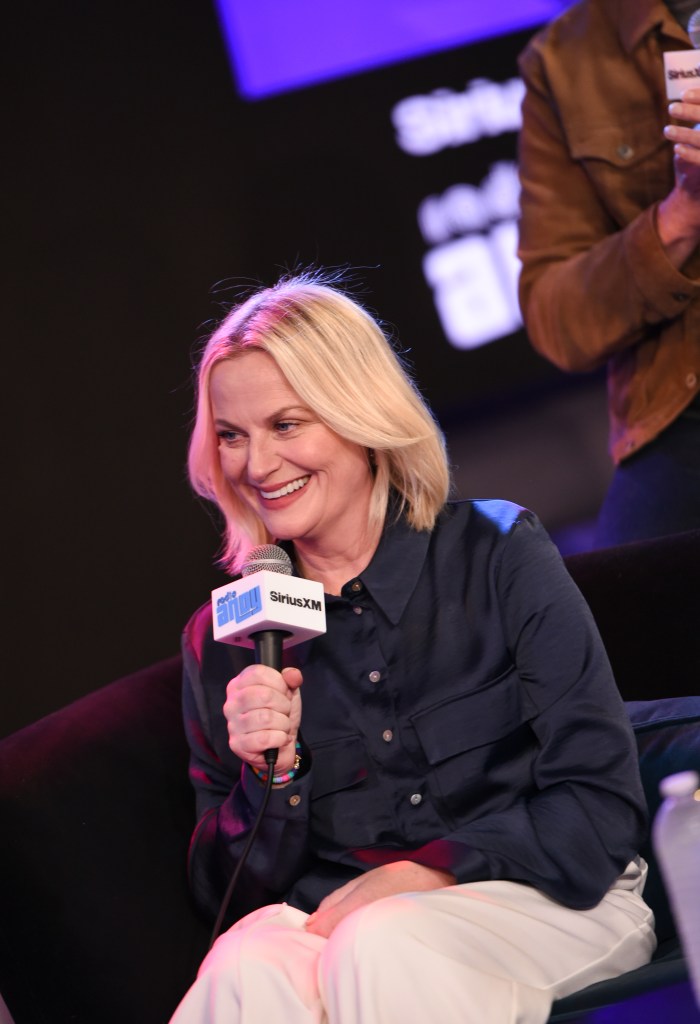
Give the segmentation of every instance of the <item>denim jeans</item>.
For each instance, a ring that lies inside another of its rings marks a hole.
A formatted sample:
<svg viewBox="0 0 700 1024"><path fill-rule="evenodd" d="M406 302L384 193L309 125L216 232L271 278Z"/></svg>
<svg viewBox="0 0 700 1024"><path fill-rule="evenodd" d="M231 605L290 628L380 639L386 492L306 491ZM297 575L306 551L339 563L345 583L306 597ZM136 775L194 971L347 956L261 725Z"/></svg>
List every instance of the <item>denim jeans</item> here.
<svg viewBox="0 0 700 1024"><path fill-rule="evenodd" d="M600 511L595 536L595 545L601 547L676 533L700 528L700 402L697 398L689 408L656 439L617 467Z"/></svg>

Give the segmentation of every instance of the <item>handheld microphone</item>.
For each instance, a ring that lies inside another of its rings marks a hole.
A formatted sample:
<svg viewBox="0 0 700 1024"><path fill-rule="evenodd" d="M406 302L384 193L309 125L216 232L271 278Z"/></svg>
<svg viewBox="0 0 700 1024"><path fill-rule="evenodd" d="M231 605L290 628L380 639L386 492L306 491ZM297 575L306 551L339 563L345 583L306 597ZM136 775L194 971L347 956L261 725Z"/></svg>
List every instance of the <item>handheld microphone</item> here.
<svg viewBox="0 0 700 1024"><path fill-rule="evenodd" d="M686 89L694 85L700 86L700 55L697 51L700 47L700 9L696 9L691 16L688 23L687 31L694 48L693 50L671 51L663 53L666 85L666 92L668 100L679 100Z"/></svg>
<svg viewBox="0 0 700 1024"><path fill-rule="evenodd" d="M700 9L696 9L690 17L687 28L687 32L695 49L700 49Z"/></svg>
<svg viewBox="0 0 700 1024"><path fill-rule="evenodd" d="M241 579L216 589L211 594L214 637L217 641L255 649L255 662L281 671L283 648L292 646L324 633L326 629L324 593L321 583L292 576L292 562L284 550L274 545L264 545L250 550L243 568ZM279 751L271 748L265 751L265 760L272 772Z"/></svg>

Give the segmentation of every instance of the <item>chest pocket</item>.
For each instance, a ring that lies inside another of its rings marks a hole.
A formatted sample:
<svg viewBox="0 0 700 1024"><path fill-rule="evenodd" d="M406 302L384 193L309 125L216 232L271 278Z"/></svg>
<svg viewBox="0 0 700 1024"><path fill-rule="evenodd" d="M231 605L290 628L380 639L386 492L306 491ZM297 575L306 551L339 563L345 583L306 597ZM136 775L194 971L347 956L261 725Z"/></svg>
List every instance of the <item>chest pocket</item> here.
<svg viewBox="0 0 700 1024"><path fill-rule="evenodd" d="M623 226L654 202L666 195L673 185L672 153L670 143L662 136L662 126L658 120L647 116L640 119L629 118L626 124L608 124L595 127L579 122L569 130L568 141L572 157L580 163L593 183L602 203L619 226Z"/></svg>
<svg viewBox="0 0 700 1024"><path fill-rule="evenodd" d="M529 778L528 766L537 743L522 710L520 681L516 669L512 669L480 689L442 702L414 715L411 720L426 759L431 767L429 781L445 810L461 818L493 809L501 802L510 802L515 794Z"/></svg>
<svg viewBox="0 0 700 1024"><path fill-rule="evenodd" d="M310 742L314 776L311 797L311 827L318 849L332 859L334 850L341 852L349 848L371 845L376 835L377 821L367 814L367 789L370 773L370 762L362 739L355 734L315 744Z"/></svg>

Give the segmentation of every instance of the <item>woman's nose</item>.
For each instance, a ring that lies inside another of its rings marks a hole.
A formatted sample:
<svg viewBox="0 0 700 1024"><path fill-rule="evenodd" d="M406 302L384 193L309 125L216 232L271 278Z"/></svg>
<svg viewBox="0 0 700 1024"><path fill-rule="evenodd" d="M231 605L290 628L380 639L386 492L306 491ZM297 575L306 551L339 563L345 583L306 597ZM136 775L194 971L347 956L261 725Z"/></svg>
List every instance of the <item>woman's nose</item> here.
<svg viewBox="0 0 700 1024"><path fill-rule="evenodd" d="M268 436L263 437L250 437L248 449L247 474L250 482L254 484L263 482L279 467L281 460L276 450L275 439Z"/></svg>

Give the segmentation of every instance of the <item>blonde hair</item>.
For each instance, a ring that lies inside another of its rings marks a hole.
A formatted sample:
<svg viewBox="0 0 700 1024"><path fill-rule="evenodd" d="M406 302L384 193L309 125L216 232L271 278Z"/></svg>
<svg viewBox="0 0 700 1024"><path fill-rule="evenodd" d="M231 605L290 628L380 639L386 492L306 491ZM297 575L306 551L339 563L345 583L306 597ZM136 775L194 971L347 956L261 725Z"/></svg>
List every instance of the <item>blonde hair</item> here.
<svg viewBox="0 0 700 1024"><path fill-rule="evenodd" d="M216 364L252 347L269 353L299 398L336 434L373 452L375 475L370 516L380 525L385 520L391 491L398 495L397 516L404 512L410 525L417 530L430 530L449 493L450 481L443 435L400 359L374 318L321 274L303 274L283 279L273 287L258 291L241 304L233 308L207 342L198 369L196 418L189 447L188 467L191 484L197 493L217 504L226 521L222 564L238 573L251 546L274 542L254 512L238 500L222 473L209 395L211 371Z"/></svg>

